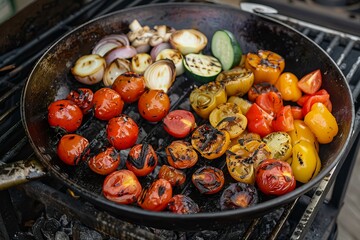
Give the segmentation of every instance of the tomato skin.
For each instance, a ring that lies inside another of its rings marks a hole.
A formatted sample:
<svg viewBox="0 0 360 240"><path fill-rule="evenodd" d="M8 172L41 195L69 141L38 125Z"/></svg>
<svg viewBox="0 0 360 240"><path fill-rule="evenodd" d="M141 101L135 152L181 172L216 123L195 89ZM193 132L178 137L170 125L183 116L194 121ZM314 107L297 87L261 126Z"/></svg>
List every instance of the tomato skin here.
<svg viewBox="0 0 360 240"><path fill-rule="evenodd" d="M170 107L170 100L167 94L162 90L147 89L141 96L138 102L138 109L141 116L145 119L150 122L156 122L160 121L168 114Z"/></svg>
<svg viewBox="0 0 360 240"><path fill-rule="evenodd" d="M70 133L76 131L80 126L82 122L83 116L83 114L80 108L73 102L69 100L59 100L52 102L48 107L48 121L50 126L53 127L59 127L63 129L67 132Z"/></svg>
<svg viewBox="0 0 360 240"><path fill-rule="evenodd" d="M256 170L256 183L260 190L265 194L270 195L274 195L279 196L287 193L295 189L296 185L296 181L294 176L292 170L291 166L286 162L279 160L271 159L267 159L260 163L260 164Z"/></svg>
<svg viewBox="0 0 360 240"><path fill-rule="evenodd" d="M57 154L61 160L65 163L69 165L77 165L78 163L86 158L89 152L89 143L87 139L79 135L75 134L65 134L60 140L57 147Z"/></svg>
<svg viewBox="0 0 360 240"><path fill-rule="evenodd" d="M117 116L122 113L124 103L119 94L115 91L109 88L101 88L94 93L94 97L93 102L94 103L95 117L101 120L109 120L112 118Z"/></svg>
<svg viewBox="0 0 360 240"><path fill-rule="evenodd" d="M112 89L119 93L122 99L125 103L131 103L137 101L144 92L145 90L145 83L144 76L133 72L126 72L117 77L112 86Z"/></svg>
<svg viewBox="0 0 360 240"><path fill-rule="evenodd" d="M78 107L82 110L83 114L87 114L93 106L93 100L94 94L92 90L88 88L78 88L78 89L70 91L66 99L73 101Z"/></svg>
<svg viewBox="0 0 360 240"><path fill-rule="evenodd" d="M189 197L185 195L177 194L179 195L174 195L170 200L168 204L168 208L171 212L181 214L189 214L196 213L200 211L199 206Z"/></svg>
<svg viewBox="0 0 360 240"><path fill-rule="evenodd" d="M152 211L160 211L164 210L167 206L169 202L172 197L172 187L170 183L166 180L164 179L159 179L155 181L154 181L149 188L144 188L138 200L138 204L141 208Z"/></svg>
<svg viewBox="0 0 360 240"><path fill-rule="evenodd" d="M203 194L214 194L220 191L224 185L225 180L224 179L224 175L221 169L209 166L205 166L198 169L193 173L192 177L192 181L196 188Z"/></svg>
<svg viewBox="0 0 360 240"><path fill-rule="evenodd" d="M294 128L294 118L292 114L291 106L289 105L282 107L277 113L275 118L273 121L273 127L274 131L288 132L293 130Z"/></svg>
<svg viewBox="0 0 360 240"><path fill-rule="evenodd" d="M89 160L88 164L91 170L98 174L103 175L107 175L116 170L120 163L120 155L118 151L113 147L108 147L105 151L101 152L95 156L94 156Z"/></svg>
<svg viewBox="0 0 360 240"><path fill-rule="evenodd" d="M105 178L102 189L104 197L109 200L121 204L130 204L136 202L142 191L142 187L134 173L128 170L123 169L111 173Z"/></svg>
<svg viewBox="0 0 360 240"><path fill-rule="evenodd" d="M248 97L249 101L254 102L255 102L256 98L260 95L264 93L272 92L279 93L278 89L273 85L267 82L261 82L263 83L254 84L250 89L248 92Z"/></svg>
<svg viewBox="0 0 360 240"><path fill-rule="evenodd" d="M169 145L167 146L165 150L167 157L168 163L173 167L179 169L183 169L190 168L196 164L198 160L198 154L190 143L180 140L176 140L178 141L174 141Z"/></svg>
<svg viewBox="0 0 360 240"><path fill-rule="evenodd" d="M322 84L322 77L320 69L316 70L307 74L301 78L297 84L301 91L307 94L313 94L319 90Z"/></svg>
<svg viewBox="0 0 360 240"><path fill-rule="evenodd" d="M158 176L159 178L168 180L173 187L177 186L181 186L185 181L186 180L186 176L184 172L173 167L166 165L162 165L162 166L159 171Z"/></svg>
<svg viewBox="0 0 360 240"><path fill-rule="evenodd" d="M166 132L172 136L176 138L184 138L187 136L195 129L196 125L195 119L194 115L190 112L185 110L175 110L170 112L169 112L163 120L163 126Z"/></svg>
<svg viewBox="0 0 360 240"><path fill-rule="evenodd" d="M283 101L280 95L281 94L276 93L271 91L271 92L261 94L256 98L256 102L260 108L261 108L271 115L274 116L275 116L278 111L283 107Z"/></svg>
<svg viewBox="0 0 360 240"><path fill-rule="evenodd" d="M294 120L301 120L305 117L304 116L302 112L302 108L298 106L291 106L291 110Z"/></svg>
<svg viewBox="0 0 360 240"><path fill-rule="evenodd" d="M107 125L106 130L107 134L107 138L111 145L115 147L117 150L121 150L129 148L133 146L136 142L138 137L139 131L139 130L138 126L133 119L128 116L124 114L122 114L118 117L117 117L110 119Z"/></svg>
<svg viewBox="0 0 360 240"><path fill-rule="evenodd" d="M134 146L131 148L126 161L126 167L133 172L137 176L145 176L152 172L157 165L158 163L158 157L152 146L149 144L145 143L143 144L138 144Z"/></svg>
<svg viewBox="0 0 360 240"><path fill-rule="evenodd" d="M269 114L266 112L255 103L254 102L246 114L246 119L247 117L248 121L247 127L250 132L256 133L263 137L273 132L272 123L273 117Z"/></svg>

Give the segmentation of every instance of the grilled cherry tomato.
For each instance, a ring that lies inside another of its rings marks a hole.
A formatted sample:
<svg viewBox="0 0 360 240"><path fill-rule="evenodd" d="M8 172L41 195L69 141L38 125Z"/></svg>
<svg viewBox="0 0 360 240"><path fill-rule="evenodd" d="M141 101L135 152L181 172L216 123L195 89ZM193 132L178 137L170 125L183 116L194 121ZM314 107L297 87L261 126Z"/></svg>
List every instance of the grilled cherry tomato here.
<svg viewBox="0 0 360 240"><path fill-rule="evenodd" d="M125 72L116 78L116 79L112 85L112 89L119 93L121 95L121 99L126 103L131 103L137 101L140 97L145 91L145 83L144 76L133 72Z"/></svg>
<svg viewBox="0 0 360 240"><path fill-rule="evenodd" d="M94 97L93 102L94 103L95 117L101 120L108 120L121 114L123 109L124 103L119 94L115 91L109 88L101 88L94 93Z"/></svg>
<svg viewBox="0 0 360 240"><path fill-rule="evenodd" d="M249 101L254 102L255 102L256 98L260 95L264 93L272 92L279 93L278 89L273 85L267 82L261 82L263 83L254 84L250 89L248 92L248 97Z"/></svg>
<svg viewBox="0 0 360 240"><path fill-rule="evenodd" d="M193 131L196 126L196 124L194 116L191 112L184 110L176 110L169 112L163 120L163 126L167 133L176 138L183 138L187 136Z"/></svg>
<svg viewBox="0 0 360 240"><path fill-rule="evenodd" d="M208 124L204 124L196 129L193 133L191 139L191 143L194 148L205 158L211 160L217 158L221 156L225 153L227 149L230 144L230 134L226 131L222 130L220 131Z"/></svg>
<svg viewBox="0 0 360 240"><path fill-rule="evenodd" d="M302 106L302 113L304 117L311 109L311 108L314 104L319 102L324 104L331 113L332 111L332 102L331 102L329 93L324 89L322 89L311 95L305 95L301 98L299 99L297 103L301 106Z"/></svg>
<svg viewBox="0 0 360 240"><path fill-rule="evenodd" d="M138 144L134 146L131 148L126 161L126 167L133 172L137 176L145 176L152 172L157 165L158 161L158 157L156 153L151 145L147 143L143 143L145 144Z"/></svg>
<svg viewBox="0 0 360 240"><path fill-rule="evenodd" d="M123 169L113 172L106 177L103 184L102 190L104 197L114 202L121 204L130 204L136 202L142 191L142 187L134 173L128 170Z"/></svg>
<svg viewBox="0 0 360 240"><path fill-rule="evenodd" d="M82 122L83 116L83 114L80 108L73 102L69 100L59 100L52 102L48 107L48 121L50 126L53 127L57 127L61 128L70 133L76 131L80 126Z"/></svg>
<svg viewBox="0 0 360 240"><path fill-rule="evenodd" d="M139 131L139 129L137 125L133 119L126 115L122 114L118 117L117 117L110 119L107 125L106 130L107 134L107 138L112 145L113 146L117 149L120 150L129 148L133 146L136 142L138 137Z"/></svg>
<svg viewBox="0 0 360 240"><path fill-rule="evenodd" d="M162 165L162 166L159 171L158 176L159 178L168 180L173 187L176 186L180 186L185 182L186 178L186 176L184 172L173 167L166 165Z"/></svg>
<svg viewBox="0 0 360 240"><path fill-rule="evenodd" d="M297 84L298 86L301 90L302 91L307 94L313 94L319 90L322 84L322 77L321 72L319 69L307 74L307 75L301 78Z"/></svg>
<svg viewBox="0 0 360 240"><path fill-rule="evenodd" d="M203 194L214 194L220 191L222 188L224 184L224 175L221 169L209 166L205 166L198 169L193 173L192 177L192 181L196 188Z"/></svg>
<svg viewBox="0 0 360 240"><path fill-rule="evenodd" d="M272 92L264 93L260 94L256 99L256 101L255 101L259 107L260 107L265 111L272 116L275 116L278 111L283 107L283 101L280 94L270 91Z"/></svg>
<svg viewBox="0 0 360 240"><path fill-rule="evenodd" d="M83 114L87 114L93 106L93 97L94 95L91 89L87 88L78 88L77 90L73 90L68 94L67 99L72 101L82 110Z"/></svg>
<svg viewBox="0 0 360 240"><path fill-rule="evenodd" d="M289 72L285 72L280 75L280 76L278 80L276 81L275 86L279 91L281 94L282 99L286 101L290 101L294 102L298 101L301 96L302 96L302 92L298 86L298 78L293 74Z"/></svg>
<svg viewBox="0 0 360 240"><path fill-rule="evenodd" d="M107 175L116 170L120 163L120 155L118 151L113 147L109 147L104 151L91 158L90 159L88 164L91 170L101 175Z"/></svg>
<svg viewBox="0 0 360 240"><path fill-rule="evenodd" d="M177 194L179 195L174 195L170 200L168 204L168 208L170 212L181 214L189 214L196 213L200 211L199 206L189 197L185 195Z"/></svg>
<svg viewBox="0 0 360 240"><path fill-rule="evenodd" d="M179 169L183 169L190 168L196 164L198 160L198 155L191 144L187 142L179 140L175 141L174 141L168 146L167 146L165 150L166 152L168 163L173 167Z"/></svg>
<svg viewBox="0 0 360 240"><path fill-rule="evenodd" d="M86 158L89 152L89 143L87 139L79 135L75 134L65 134L60 140L57 147L57 154L61 160L65 163L69 165L77 165L78 163Z"/></svg>
<svg viewBox="0 0 360 240"><path fill-rule="evenodd" d="M272 132L273 131L272 124L273 117L261 108L255 103L254 102L246 114L246 117L248 121L247 127L250 132L256 133L263 137Z"/></svg>
<svg viewBox="0 0 360 240"><path fill-rule="evenodd" d="M286 162L279 160L271 159L267 159L261 163L256 170L256 183L259 188L264 194L271 195L275 195L277 196L285 194L295 189L296 185L296 181L294 176L290 165Z"/></svg>
<svg viewBox="0 0 360 240"><path fill-rule="evenodd" d="M293 125L294 119L294 118L292 114L291 106L289 105L285 106L284 106L277 112L272 124L274 131L288 132L293 130L294 128L294 123Z"/></svg>
<svg viewBox="0 0 360 240"><path fill-rule="evenodd" d="M228 210L241 208L245 208L251 206L252 206L258 203L258 192L254 185L250 184L243 183L237 182L239 183L233 183L223 191L223 192L220 199L220 204L221 210Z"/></svg>
<svg viewBox="0 0 360 240"><path fill-rule="evenodd" d="M291 110L294 120L301 120L305 117L304 116L302 112L302 108L298 106L291 106Z"/></svg>
<svg viewBox="0 0 360 240"><path fill-rule="evenodd" d="M274 85L276 81L285 68L285 60L281 56L276 53L266 50L258 50L258 53L248 53L246 57L245 64L246 68L251 70L254 74L254 83L256 84L262 82L268 82Z"/></svg>
<svg viewBox="0 0 360 240"><path fill-rule="evenodd" d="M138 109L141 116L148 121L153 122L157 122L161 120L168 114L170 107L170 100L167 94L162 90L147 89L141 96L138 102Z"/></svg>
<svg viewBox="0 0 360 240"><path fill-rule="evenodd" d="M169 202L172 197L172 187L170 183L166 180L164 179L159 179L154 182L153 182L149 188L144 188L139 198L138 199L138 204L141 208L152 211L160 211L166 208Z"/></svg>

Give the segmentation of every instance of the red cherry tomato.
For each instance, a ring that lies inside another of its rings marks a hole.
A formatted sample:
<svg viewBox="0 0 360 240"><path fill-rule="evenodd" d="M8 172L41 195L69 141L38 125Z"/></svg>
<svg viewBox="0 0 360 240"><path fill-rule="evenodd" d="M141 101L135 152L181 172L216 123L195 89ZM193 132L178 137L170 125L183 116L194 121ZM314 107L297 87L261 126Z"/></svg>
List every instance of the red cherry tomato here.
<svg viewBox="0 0 360 240"><path fill-rule="evenodd" d="M133 72L126 72L116 78L116 79L112 85L112 89L113 89L121 95L122 100L126 103L131 103L137 101L144 92L145 90L145 83L144 76Z"/></svg>
<svg viewBox="0 0 360 240"><path fill-rule="evenodd" d="M281 97L280 94L270 91L271 92L261 94L256 98L256 102L258 105L260 107L272 116L275 116L278 111L283 107L283 102Z"/></svg>
<svg viewBox="0 0 360 240"><path fill-rule="evenodd" d="M143 144L138 144L134 146L131 148L126 161L126 167L133 172L137 176L145 176L152 172L157 165L158 161L158 157L152 146L149 144L145 143Z"/></svg>
<svg viewBox="0 0 360 240"><path fill-rule="evenodd" d="M302 112L302 108L298 106L291 106L291 110L294 120L302 120L304 117Z"/></svg>
<svg viewBox="0 0 360 240"><path fill-rule="evenodd" d="M267 159L260 163L256 170L256 183L258 187L264 194L271 195L277 195L277 196L285 194L295 189L296 185L296 181L293 174L291 166L286 162L280 160L272 159Z"/></svg>
<svg viewBox="0 0 360 240"><path fill-rule="evenodd" d="M275 131L288 132L294 130L294 118L292 114L291 106L289 105L283 107L277 112L276 116L273 121L273 130Z"/></svg>
<svg viewBox="0 0 360 240"><path fill-rule="evenodd" d="M198 169L193 173L192 177L192 181L195 186L200 192L200 193L207 194L214 194L220 191L222 188L224 184L224 175L221 169L209 166L205 166Z"/></svg>
<svg viewBox="0 0 360 240"><path fill-rule="evenodd" d="M163 120L163 126L166 131L167 132L172 136L176 138L184 138L187 136L195 129L196 125L195 119L194 115L190 112L185 110L176 110L169 112Z"/></svg>
<svg viewBox="0 0 360 240"><path fill-rule="evenodd" d="M77 90L73 90L68 94L67 99L72 101L82 110L83 114L87 114L93 106L93 99L94 95L91 89L87 88L78 88Z"/></svg>
<svg viewBox="0 0 360 240"><path fill-rule="evenodd" d="M89 143L87 139L79 135L75 134L65 134L60 140L57 147L57 154L61 160L65 163L69 165L77 165L80 161L85 160L85 159L89 153Z"/></svg>
<svg viewBox="0 0 360 240"><path fill-rule="evenodd" d="M90 159L88 164L91 170L101 175L107 175L116 170L120 163L120 155L118 151L113 147L111 147L102 152L101 152L95 156L94 156Z"/></svg>
<svg viewBox="0 0 360 240"><path fill-rule="evenodd" d="M170 107L170 100L167 94L162 90L155 90L151 89L144 92L141 96L138 102L138 109L141 116L148 121L153 122L157 122L161 120L168 114Z"/></svg>
<svg viewBox="0 0 360 240"><path fill-rule="evenodd" d="M69 100L59 100L52 102L48 107L48 121L50 126L53 127L57 127L61 128L70 133L76 131L80 126L82 122L83 116L83 114L80 108L73 102Z"/></svg>
<svg viewBox="0 0 360 240"><path fill-rule="evenodd" d="M254 102L255 102L256 98L260 95L264 93L273 92L279 93L277 92L279 92L277 88L273 85L267 82L260 82L262 83L255 84L252 86L248 92L248 97L249 101Z"/></svg>
<svg viewBox="0 0 360 240"><path fill-rule="evenodd" d="M186 177L186 176L184 172L173 167L165 165L162 165L162 166L159 171L158 176L158 178L164 179L168 180L173 187L176 186L180 186L185 183Z"/></svg>
<svg viewBox="0 0 360 240"><path fill-rule="evenodd" d="M170 200L168 204L168 208L170 212L181 214L189 214L196 213L200 211L199 206L189 197L185 195L178 194L178 195L173 196Z"/></svg>
<svg viewBox="0 0 360 240"><path fill-rule="evenodd" d="M248 121L248 123L247 127L250 132L259 134L262 138L263 137L272 132L273 132L272 123L273 117L269 114L266 112L255 103L253 103L246 114L246 117Z"/></svg>
<svg viewBox="0 0 360 240"><path fill-rule="evenodd" d="M324 89L322 89L317 92L311 95L306 95L299 99L298 104L302 106L302 113L304 117L311 109L312 105L318 102L323 103L331 113L332 111L332 104L330 100L330 96L328 92Z"/></svg>
<svg viewBox="0 0 360 240"><path fill-rule="evenodd" d="M107 134L107 138L111 145L115 147L117 150L121 150L129 148L133 146L136 142L138 137L139 131L138 125L137 125L133 119L126 115L122 114L118 117L117 117L110 119L107 125L106 130Z"/></svg>
<svg viewBox="0 0 360 240"><path fill-rule="evenodd" d="M95 112L94 113L96 118L100 119L101 120L108 120L121 114L123 109L124 103L119 94L115 91L109 88L101 88L95 92L93 101L94 105Z"/></svg>
<svg viewBox="0 0 360 240"><path fill-rule="evenodd" d="M174 141L168 146L167 146L165 150L166 152L168 163L173 167L179 169L183 169L190 168L196 164L198 160L198 154L190 143L180 140L176 140L178 141Z"/></svg>
<svg viewBox="0 0 360 240"><path fill-rule="evenodd" d="M122 169L124 170L119 170L112 173L107 176L104 181L102 189L104 197L114 202L121 204L130 204L136 202L142 191L142 187L134 173L128 170Z"/></svg>
<svg viewBox="0 0 360 240"><path fill-rule="evenodd" d="M306 93L307 94L313 94L319 90L322 84L322 77L321 72L319 69L309 73L300 79L298 83L298 86L302 92Z"/></svg>
<svg viewBox="0 0 360 240"><path fill-rule="evenodd" d="M160 211L166 208L169 202L172 197L172 187L170 183L166 180L164 179L159 179L154 182L153 182L149 188L143 190L139 198L138 199L138 203L141 208L152 211Z"/></svg>

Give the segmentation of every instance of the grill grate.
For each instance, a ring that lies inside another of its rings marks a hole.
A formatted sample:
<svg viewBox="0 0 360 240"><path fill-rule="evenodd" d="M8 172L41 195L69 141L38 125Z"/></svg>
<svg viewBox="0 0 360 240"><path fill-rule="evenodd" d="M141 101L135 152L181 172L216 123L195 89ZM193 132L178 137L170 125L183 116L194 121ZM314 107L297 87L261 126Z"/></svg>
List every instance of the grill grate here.
<svg viewBox="0 0 360 240"><path fill-rule="evenodd" d="M219 231L205 231L194 233L183 233L140 227L120 220L104 212L97 209L89 203L79 204L79 201L68 195L65 190L55 184L45 184L41 182L33 182L20 187L28 196L41 202L48 207L58 208L92 228L110 235L133 239L149 239L166 238L171 235L174 239L196 239L200 238L223 239L250 239L264 238L269 239L298 239L303 238L308 231L320 208L327 192L341 169L339 165L312 191L280 209L249 222L242 223L234 227ZM25 45L0 55L0 69L9 68L0 75L0 146L7 146L0 149L1 164L14 162L15 160L32 158L34 154L29 144L20 120L20 100L21 90L32 67L36 61L45 51L55 39L80 23L115 10L133 6L147 4L149 1L108 1L94 0L32 41ZM360 108L359 104L360 84L360 41L358 37L324 28L280 15L273 16L294 27L313 40L329 53L342 70L350 85L355 103L355 109L357 118L352 141L354 142L359 132ZM18 228L11 230L7 229L9 237ZM151 1L153 3L166 1ZM37 53L32 53L35 48ZM50 202L52 206L47 206Z"/></svg>

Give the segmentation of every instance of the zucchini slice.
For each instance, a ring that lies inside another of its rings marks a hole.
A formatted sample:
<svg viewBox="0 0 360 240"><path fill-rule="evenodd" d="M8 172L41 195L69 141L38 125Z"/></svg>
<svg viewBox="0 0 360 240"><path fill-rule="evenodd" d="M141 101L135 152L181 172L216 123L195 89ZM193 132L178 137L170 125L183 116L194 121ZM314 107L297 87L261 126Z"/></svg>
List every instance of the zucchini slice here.
<svg viewBox="0 0 360 240"><path fill-rule="evenodd" d="M214 33L214 34L211 41L211 49L212 53L221 63L223 70L228 70L239 64L241 59L242 53L241 47L240 46L234 35L230 31L224 30L219 30Z"/></svg>
<svg viewBox="0 0 360 240"><path fill-rule="evenodd" d="M183 61L186 72L189 77L193 79L197 82L202 84L207 83L216 79L217 75L222 71L221 64L217 58L208 55L204 55L200 54L190 53L185 56Z"/></svg>
<svg viewBox="0 0 360 240"><path fill-rule="evenodd" d="M263 140L268 146L271 150L272 156L272 158L280 160L285 161L292 156L292 149L291 138L289 134L285 132L273 132L264 137Z"/></svg>

